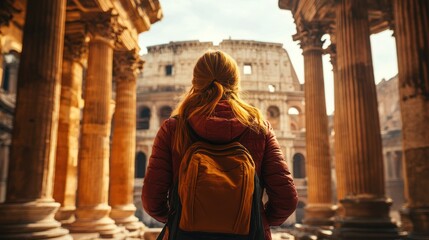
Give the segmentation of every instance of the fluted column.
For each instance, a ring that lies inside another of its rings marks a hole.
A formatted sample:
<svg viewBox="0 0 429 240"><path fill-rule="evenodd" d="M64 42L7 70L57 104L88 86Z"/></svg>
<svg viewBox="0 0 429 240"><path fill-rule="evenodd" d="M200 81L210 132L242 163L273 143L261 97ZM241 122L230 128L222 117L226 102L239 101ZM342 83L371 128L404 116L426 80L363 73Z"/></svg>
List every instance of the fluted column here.
<svg viewBox="0 0 429 240"><path fill-rule="evenodd" d="M333 217L335 213L335 208L332 203L331 172L328 132L328 120L326 112L323 72L322 53L323 53L321 37L324 34L322 25L315 23L302 23L301 47L303 50L305 78L305 108L306 116L305 120L306 128L306 145L307 157L306 166L308 189L308 202L305 211L304 224L312 226L326 226L333 225Z"/></svg>
<svg viewBox="0 0 429 240"><path fill-rule="evenodd" d="M114 55L114 80L116 84L116 103L115 112L113 116L114 125L111 156L109 194L109 205L113 208L109 216L119 225L124 225L128 230L133 231L140 229L143 225L134 215L136 208L134 204L134 180L136 133L136 77L137 69L142 66L142 62L135 51L117 51Z"/></svg>
<svg viewBox="0 0 429 240"><path fill-rule="evenodd" d="M331 43L327 50L330 55L330 61L332 65L333 78L334 86L334 122L334 154L336 174L336 178L344 179L345 170L342 168L346 166L343 163L343 150L341 146L342 142L344 141L341 134L336 134L341 132L342 121L338 120L337 112L341 112L340 108L343 106L340 101L343 97L339 95L339 90L338 83L339 85L337 62L336 37L334 32L330 32L330 37ZM345 195L345 181L336 181L336 189L337 195L341 200Z"/></svg>
<svg viewBox="0 0 429 240"><path fill-rule="evenodd" d="M345 189L338 191L343 194L338 197L343 207L342 212L336 225L337 229L336 234L339 239L398 239L398 234L396 226L389 217L389 209L392 201L385 196L383 162L379 120L370 45L367 0L339 0L336 5L336 14L337 22L336 26L338 81L335 85L337 94L335 124L338 125L336 135L341 141L335 145L342 150L341 161L337 161L338 180Z"/></svg>
<svg viewBox="0 0 429 240"><path fill-rule="evenodd" d="M6 202L0 205L0 239L71 239L66 229L60 228L60 223L54 219L54 215L60 205L53 200L53 179L58 120L62 61L66 4L66 0L27 1L26 23L24 27L23 46L19 70L18 89L15 112L7 186Z"/></svg>
<svg viewBox="0 0 429 240"><path fill-rule="evenodd" d="M414 0L402 1L394 0L395 34L398 58L398 71L400 102L402 118L402 128L405 176L405 190L407 202L406 206L408 214L413 226L409 236L410 239L425 239L429 238L429 195L425 186L429 186L429 73L429 33L427 29L429 28L429 2L425 0Z"/></svg>
<svg viewBox="0 0 429 240"><path fill-rule="evenodd" d="M330 39L331 43L326 51L330 54L330 61L332 65L332 69L334 86L334 123L334 153L336 176L337 179L344 179L345 169L342 168L346 165L341 163L345 161L343 159L343 155L342 142L345 141L342 134L335 134L342 132L341 128L343 124L339 119L336 123L337 116L337 112L345 111L339 109L344 106L341 103L341 99L345 97L339 95L339 84L337 63L336 36L334 29L330 29ZM345 196L346 189L345 188L345 181L336 181L336 188L337 196L340 200ZM338 207L342 207L339 204ZM341 209L337 210L341 212Z"/></svg>
<svg viewBox="0 0 429 240"><path fill-rule="evenodd" d="M82 90L82 80L83 68L82 61L84 56L87 52L87 47L85 41L85 36L84 31L76 33L66 33L65 40L62 74L59 121L58 130L58 136L56 154L56 159L54 191L54 199L61 204L61 206L55 217L56 219L64 224L71 223L74 219L74 214L76 197L77 179L77 167L80 121L82 102L81 94ZM72 28L71 24L65 27Z"/></svg>
<svg viewBox="0 0 429 240"><path fill-rule="evenodd" d="M89 43L88 64L84 94L85 105L83 109L83 117L81 131L81 139L78 160L78 177L77 200L75 215L76 221L68 227L73 232L97 232L104 236L111 236L118 233L118 229L109 215L111 208L108 204L110 136L111 119L112 77L113 51L115 33L120 29L117 29L117 19L109 13L99 13L94 16L88 16L88 28L91 38Z"/></svg>

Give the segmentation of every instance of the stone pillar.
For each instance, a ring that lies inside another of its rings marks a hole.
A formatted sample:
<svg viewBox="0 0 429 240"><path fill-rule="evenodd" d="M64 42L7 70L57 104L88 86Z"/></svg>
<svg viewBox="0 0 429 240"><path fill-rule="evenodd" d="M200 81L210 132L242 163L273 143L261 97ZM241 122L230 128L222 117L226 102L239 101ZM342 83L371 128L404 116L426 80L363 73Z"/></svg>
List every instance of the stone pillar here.
<svg viewBox="0 0 429 240"><path fill-rule="evenodd" d="M113 17L109 11L105 13L95 13L84 17L88 18L88 28L91 38L89 43L88 58L88 64L84 94L85 105L83 109L83 117L81 131L81 140L79 149L78 164L78 178L77 199L75 215L76 220L68 227L71 232L82 233L92 233L97 232L102 236L111 237L118 233L118 229L113 220L109 216L111 208L108 203L110 139L111 119L112 73L114 39L115 35L120 29L117 23L116 17Z"/></svg>
<svg viewBox="0 0 429 240"><path fill-rule="evenodd" d="M282 101L280 110L281 114L280 116L282 129L284 129L284 132L288 132L288 134L291 134L291 128L290 117L288 113L288 106L287 101Z"/></svg>
<svg viewBox="0 0 429 240"><path fill-rule="evenodd" d="M344 97L339 95L339 84L337 62L336 37L335 33L331 28L330 37L331 43L327 50L330 55L330 61L332 65L333 78L334 86L334 110L335 108L334 115L334 153L336 177L338 179L343 179L346 177L344 176L345 170L341 167L344 167L343 161L342 145L341 145L344 140L342 138L343 134L336 134L342 132L341 128L342 124L341 120L336 121L337 117L337 111L341 112L340 108L343 106L340 100ZM345 197L345 181L336 181L336 188L337 196L341 196L341 198ZM341 208L341 204L337 207ZM342 211L340 209L337 211Z"/></svg>
<svg viewBox="0 0 429 240"><path fill-rule="evenodd" d="M55 217L59 221L65 224L71 223L74 219L74 214L76 197L77 179L77 166L79 139L80 117L81 113L82 101L81 97L82 93L82 81L83 67L82 62L83 56L87 51L85 40L86 35L83 33L66 33L63 62L59 120L58 127L58 136L56 154L55 181L54 186L54 199L62 205Z"/></svg>
<svg viewBox="0 0 429 240"><path fill-rule="evenodd" d="M8 176L6 202L0 205L0 239L71 239L66 229L60 228L60 223L53 218L60 204L53 201L53 179L58 120L62 61L66 4L66 0L27 1L26 23L24 27L23 46L19 71L18 93L16 103Z"/></svg>
<svg viewBox="0 0 429 240"><path fill-rule="evenodd" d="M337 65L338 71L336 87L336 104L335 117L337 149L341 151L341 161L336 161L337 173L340 190L338 198L342 206L342 210L336 223L336 230L334 234L340 239L398 239L398 231L396 226L389 217L389 212L391 201L385 195L383 161L376 91L374 80L370 45L367 0L339 0L336 5L336 15Z"/></svg>
<svg viewBox="0 0 429 240"><path fill-rule="evenodd" d="M402 115L402 129L405 173L405 190L407 202L406 206L409 218L413 225L409 237L411 239L428 239L429 235L429 195L425 186L429 186L429 69L429 33L427 29L429 28L429 2L425 0L410 0L406 1L394 0L395 34L398 58L398 73L401 113Z"/></svg>
<svg viewBox="0 0 429 240"><path fill-rule="evenodd" d="M332 202L330 153L328 133L328 121L326 109L324 86L322 57L323 51L321 38L324 33L322 25L315 23L301 23L302 29L300 38L303 51L305 76L305 108L306 116L305 120L306 128L306 166L308 189L308 203L305 209L305 215L303 223L310 226L332 226L335 212L335 208Z"/></svg>
<svg viewBox="0 0 429 240"><path fill-rule="evenodd" d="M116 105L113 117L114 126L111 155L110 172L109 205L113 207L110 216L119 225L124 225L128 230L133 231L140 229L143 225L134 215L136 208L134 204L134 181L136 133L136 72L138 65L142 66L142 62L135 51L119 51L114 53L114 80L116 83Z"/></svg>
<svg viewBox="0 0 429 240"><path fill-rule="evenodd" d="M157 104L155 103L154 102L151 108L150 106L150 115L149 126L149 130L158 131L159 127L160 127L159 118L159 113L158 115L159 110Z"/></svg>

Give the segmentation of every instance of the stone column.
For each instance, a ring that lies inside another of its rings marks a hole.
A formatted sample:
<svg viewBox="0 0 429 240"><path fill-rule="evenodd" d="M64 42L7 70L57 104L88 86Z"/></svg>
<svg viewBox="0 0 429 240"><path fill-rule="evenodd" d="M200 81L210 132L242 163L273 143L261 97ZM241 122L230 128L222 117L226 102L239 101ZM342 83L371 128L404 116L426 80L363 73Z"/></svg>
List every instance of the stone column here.
<svg viewBox="0 0 429 240"><path fill-rule="evenodd" d="M56 154L55 181L54 186L54 199L62 205L57 213L55 218L64 224L71 223L74 219L74 214L76 197L77 179L77 166L79 139L80 118L82 103L82 79L83 69L82 60L87 51L85 40L86 36L83 31L76 33L66 33L63 62L59 120L58 127L58 136ZM67 24L66 29L71 26Z"/></svg>
<svg viewBox="0 0 429 240"><path fill-rule="evenodd" d="M340 108L343 106L340 101L343 97L339 95L339 90L338 83L339 85L337 62L336 37L334 30L330 28L330 37L331 43L327 50L330 55L330 61L332 65L333 78L334 86L334 110L335 108L334 115L334 153L336 177L338 179L344 179L345 170L341 168L346 165L340 163L344 161L342 157L343 156L342 142L344 141L341 134L336 134L341 132L342 121L338 120L338 122L335 120L339 118L336 111L341 112ZM336 188L337 196L341 196L341 198L345 197L345 181L336 181ZM341 208L341 204L337 206Z"/></svg>
<svg viewBox="0 0 429 240"><path fill-rule="evenodd" d="M53 201L53 179L58 120L62 61L66 4L66 0L27 1L26 23L24 27L23 46L19 71L18 93L16 103L7 186L6 202L0 205L0 239L71 239L66 229L60 228L60 223L53 218L60 204Z"/></svg>
<svg viewBox="0 0 429 240"><path fill-rule="evenodd" d="M288 105L286 100L281 102L281 114L280 116L282 129L284 129L284 131L289 133L290 135L291 133L291 128L290 117L288 113Z"/></svg>
<svg viewBox="0 0 429 240"><path fill-rule="evenodd" d="M147 130L151 130L157 132L160 126L159 120L159 116L158 112L159 112L158 106L154 103L150 108L150 112L149 129Z"/></svg>
<svg viewBox="0 0 429 240"><path fill-rule="evenodd" d="M342 135L335 133L341 132L340 128L340 122L336 123L337 115L337 111L341 106L339 100L340 98L338 94L338 78L337 59L336 42L336 38L334 30L330 29L329 31L331 43L325 51L330 55L330 60L332 67L333 78L334 88L334 120L333 118L334 124L334 156L336 175L337 180L339 178L343 179L345 177L343 176L344 170L340 168L344 165L340 164L337 164L337 162L342 162L342 152L341 145L342 139L338 138ZM336 183L336 188L337 196L344 196L343 189L344 191L344 181L337 182Z"/></svg>
<svg viewBox="0 0 429 240"><path fill-rule="evenodd" d="M305 108L306 116L305 120L306 128L306 166L308 189L308 202L305 211L304 224L312 226L332 226L335 212L335 208L332 202L330 153L328 133L328 121L326 109L324 86L322 57L323 51L321 38L324 33L321 25L317 23L301 23L302 29L300 38L303 51L305 76Z"/></svg>
<svg viewBox="0 0 429 240"><path fill-rule="evenodd" d="M78 164L78 181L76 211L75 212L76 221L68 227L71 232L82 233L100 233L101 236L111 237L118 233L118 229L113 220L109 216L111 208L108 204L110 136L111 121L112 72L114 39L116 34L120 29L117 23L116 17L113 17L109 11L105 13L96 13L84 16L88 18L88 28L91 38L89 43L88 64L84 94L85 105L83 109L83 117L81 131L81 140L79 149Z"/></svg>
<svg viewBox="0 0 429 240"><path fill-rule="evenodd" d="M114 80L116 83L116 105L113 117L114 126L111 155L110 172L109 205L113 207L110 216L119 225L124 225L128 230L133 231L140 229L143 225L134 215L136 208L134 204L134 181L136 133L136 72L138 65L142 66L142 62L135 51L119 51L114 53Z"/></svg>
<svg viewBox="0 0 429 240"><path fill-rule="evenodd" d="M427 29L429 28L429 2L425 0L410 0L406 1L394 0L395 34L398 58L398 73L401 113L402 115L402 128L405 176L405 190L407 202L406 205L408 216L411 221L413 226L409 236L410 239L427 239L429 236L429 195L425 186L429 186L429 69L429 33Z"/></svg>
<svg viewBox="0 0 429 240"><path fill-rule="evenodd" d="M367 0L339 0L336 5L336 15L337 65L338 71L336 87L336 108L335 112L336 140L341 139L335 146L342 151L340 161L336 161L337 173L340 190L339 198L343 208L336 223L336 237L342 239L395 239L399 238L397 228L390 218L389 213L391 202L385 195L383 161L376 91L374 80L370 45Z"/></svg>

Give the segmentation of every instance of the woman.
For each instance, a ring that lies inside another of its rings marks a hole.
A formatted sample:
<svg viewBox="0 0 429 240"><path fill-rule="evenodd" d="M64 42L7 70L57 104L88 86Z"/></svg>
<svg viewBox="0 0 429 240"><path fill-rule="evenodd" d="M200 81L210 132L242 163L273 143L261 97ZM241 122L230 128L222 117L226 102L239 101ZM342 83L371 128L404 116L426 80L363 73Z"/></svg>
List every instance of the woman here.
<svg viewBox="0 0 429 240"><path fill-rule="evenodd" d="M168 195L178 174L181 159L184 153L192 143L188 125L200 137L213 143L226 144L240 137L239 141L250 153L255 163L256 172L269 199L263 207L262 216L265 236L267 240L271 239L270 226L277 226L283 223L296 209L297 199L297 193L291 176L277 140L269 123L263 119L262 115L258 109L244 102L239 96L240 79L239 72L236 62L226 53L219 51L207 51L196 63L193 74L192 87L172 114L174 117L167 119L162 125L154 141L153 148L143 185L142 196L143 207L147 213L160 222L166 222L169 214ZM248 129L247 133L243 134Z"/></svg>

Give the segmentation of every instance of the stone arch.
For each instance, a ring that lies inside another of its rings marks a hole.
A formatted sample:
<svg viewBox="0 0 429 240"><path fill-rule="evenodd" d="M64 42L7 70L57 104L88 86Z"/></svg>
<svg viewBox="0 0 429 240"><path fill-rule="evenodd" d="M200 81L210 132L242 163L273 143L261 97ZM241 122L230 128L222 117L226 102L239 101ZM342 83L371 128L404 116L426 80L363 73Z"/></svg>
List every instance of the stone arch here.
<svg viewBox="0 0 429 240"><path fill-rule="evenodd" d="M305 159L304 155L300 153L296 153L293 157L293 174L294 178L301 178L301 179L306 177L305 163Z"/></svg>
<svg viewBox="0 0 429 240"><path fill-rule="evenodd" d="M140 130L146 130L150 128L150 124L151 112L150 108L143 106L138 110L137 123L137 129Z"/></svg>
<svg viewBox="0 0 429 240"><path fill-rule="evenodd" d="M280 111L278 107L273 105L272 105L267 108L267 119L271 124L274 130L275 129L280 129Z"/></svg>
<svg viewBox="0 0 429 240"><path fill-rule="evenodd" d="M170 117L172 112L172 108L169 106L164 106L160 108L159 113L159 125L161 126L164 121Z"/></svg>
<svg viewBox="0 0 429 240"><path fill-rule="evenodd" d="M135 162L135 178L144 178L146 170L146 166L147 158L145 153L141 151L140 151L136 153Z"/></svg>

